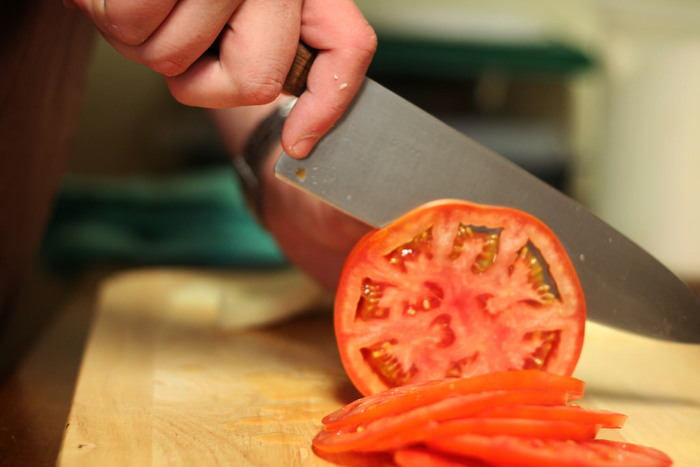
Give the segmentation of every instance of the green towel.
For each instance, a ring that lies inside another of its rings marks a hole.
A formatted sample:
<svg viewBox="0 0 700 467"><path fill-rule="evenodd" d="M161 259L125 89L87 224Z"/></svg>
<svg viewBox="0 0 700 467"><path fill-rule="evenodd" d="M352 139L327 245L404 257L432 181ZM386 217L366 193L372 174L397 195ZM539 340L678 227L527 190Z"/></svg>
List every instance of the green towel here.
<svg viewBox="0 0 700 467"><path fill-rule="evenodd" d="M53 214L44 237L42 256L51 268L65 270L98 263L137 265L173 265L254 268L282 267L288 264L273 239L257 222L246 206L237 179L229 167L164 177L90 178L73 176L66 179L58 196Z"/></svg>

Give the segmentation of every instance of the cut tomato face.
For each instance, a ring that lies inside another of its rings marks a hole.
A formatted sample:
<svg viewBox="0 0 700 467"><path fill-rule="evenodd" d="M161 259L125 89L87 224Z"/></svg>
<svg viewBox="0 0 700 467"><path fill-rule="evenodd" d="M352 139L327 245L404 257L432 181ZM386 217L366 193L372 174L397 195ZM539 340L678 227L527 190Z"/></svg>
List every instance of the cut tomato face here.
<svg viewBox="0 0 700 467"><path fill-rule="evenodd" d="M458 200L442 200L424 205L385 227L372 231L360 240L347 258L337 291L335 305L335 330L342 362L351 380L362 394L367 395L405 384L451 377L464 377L505 370L537 369L568 376L572 373L580 355L586 318L583 293L572 263L553 232L540 221L525 213L507 208L481 206Z"/></svg>

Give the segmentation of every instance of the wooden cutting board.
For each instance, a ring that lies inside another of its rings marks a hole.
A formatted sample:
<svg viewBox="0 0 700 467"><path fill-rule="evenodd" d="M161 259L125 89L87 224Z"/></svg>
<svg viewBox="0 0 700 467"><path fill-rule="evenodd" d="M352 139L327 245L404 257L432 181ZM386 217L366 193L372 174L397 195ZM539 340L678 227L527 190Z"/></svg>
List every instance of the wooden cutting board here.
<svg viewBox="0 0 700 467"><path fill-rule="evenodd" d="M345 375L335 348L329 298L295 271L261 273L218 273L161 269L129 272L110 279L102 286L93 326L86 348L58 463L62 466L157 466L196 465L265 466L388 465L386 459L375 457L342 457L322 459L313 452L310 444L323 416L359 396ZM650 340L591 324L588 328L584 351L576 375L587 382L587 393L581 404L588 408L609 409L631 416L622 430L605 430L604 437L654 446L667 452L680 467L700 466L700 346L668 343ZM262 326L264 320L249 315L269 317L270 324ZM309 308L318 311L298 315Z"/></svg>

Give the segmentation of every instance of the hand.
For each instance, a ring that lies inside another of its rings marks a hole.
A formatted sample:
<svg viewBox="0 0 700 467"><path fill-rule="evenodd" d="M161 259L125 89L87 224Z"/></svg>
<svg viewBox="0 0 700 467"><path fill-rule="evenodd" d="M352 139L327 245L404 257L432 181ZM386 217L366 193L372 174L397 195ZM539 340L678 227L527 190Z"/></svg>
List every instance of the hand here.
<svg viewBox="0 0 700 467"><path fill-rule="evenodd" d="M307 88L287 120L282 137L282 144L286 152L295 157L304 157L320 137L328 131L346 109L360 85L376 49L376 35L352 0L63 0L67 5L80 8L93 20L106 40L127 58L143 64L164 75L172 95L183 104L212 108L223 108L270 103L280 95L283 83L291 65L300 38L319 53L309 73ZM218 38L218 56L207 52Z"/></svg>

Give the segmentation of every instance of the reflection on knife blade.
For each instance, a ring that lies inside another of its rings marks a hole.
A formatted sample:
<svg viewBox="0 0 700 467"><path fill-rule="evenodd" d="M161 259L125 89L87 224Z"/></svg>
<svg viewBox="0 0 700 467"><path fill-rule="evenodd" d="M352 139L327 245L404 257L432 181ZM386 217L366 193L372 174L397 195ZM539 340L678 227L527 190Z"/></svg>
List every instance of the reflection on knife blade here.
<svg viewBox="0 0 700 467"><path fill-rule="evenodd" d="M700 342L700 296L663 265L631 241L571 199L506 159L484 147L371 80L367 79L350 108L330 133L321 139L309 157L298 160L282 154L275 170L279 177L319 197L349 214L375 226L384 225L409 210L428 201L446 198L464 199L481 204L512 207L529 213L541 219L556 233L575 265L586 295L589 317L596 321L651 337L684 342Z"/></svg>

